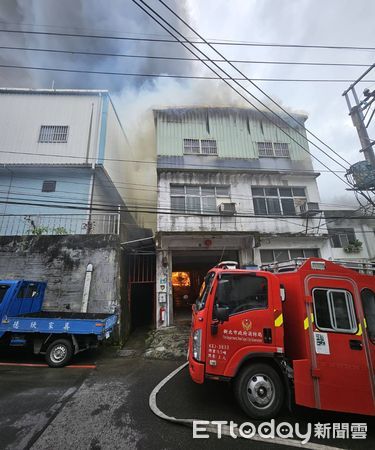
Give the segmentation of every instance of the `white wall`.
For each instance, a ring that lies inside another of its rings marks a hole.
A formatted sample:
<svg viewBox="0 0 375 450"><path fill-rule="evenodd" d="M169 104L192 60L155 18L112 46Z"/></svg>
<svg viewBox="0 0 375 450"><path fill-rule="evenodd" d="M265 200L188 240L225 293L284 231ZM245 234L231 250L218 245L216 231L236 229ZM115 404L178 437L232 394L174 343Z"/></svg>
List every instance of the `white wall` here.
<svg viewBox="0 0 375 450"><path fill-rule="evenodd" d="M286 186L305 187L307 200L313 202L319 202L319 193L315 178L287 175L267 174L263 175L253 174L208 173L186 172L160 172L158 179L158 210L163 209L170 210L170 184L225 185L230 185L231 201L236 203L237 214L253 216L254 212L251 190L251 186ZM180 232L199 231L243 232L250 231L275 234L286 233L300 233L305 231L306 220L297 216L290 218L238 217L212 216L208 217L202 216L187 216L172 214L158 214L158 222L157 227L158 231ZM311 234L310 227L319 227L319 218L310 218L308 224L309 230ZM315 230L314 234L324 234L328 233L324 225L319 228L319 233Z"/></svg>
<svg viewBox="0 0 375 450"><path fill-rule="evenodd" d="M93 112L92 132L89 157L96 158L97 154L100 117L100 97L96 95L64 95L54 94L0 93L0 163L85 163L89 133L91 112ZM68 143L38 143L41 125L69 125ZM87 162L94 162L92 159Z"/></svg>

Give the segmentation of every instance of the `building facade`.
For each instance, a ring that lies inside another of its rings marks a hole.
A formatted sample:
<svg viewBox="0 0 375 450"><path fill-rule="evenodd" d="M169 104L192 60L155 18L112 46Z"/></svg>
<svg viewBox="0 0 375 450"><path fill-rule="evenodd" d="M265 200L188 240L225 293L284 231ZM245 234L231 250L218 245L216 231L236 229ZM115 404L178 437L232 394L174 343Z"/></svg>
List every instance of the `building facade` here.
<svg viewBox="0 0 375 450"><path fill-rule="evenodd" d="M110 97L108 91L53 90L0 89L0 186L0 235L42 234L118 234L122 225L135 226L135 221L132 215L126 212L127 197L132 195L131 189L124 187L128 168L125 160L129 144Z"/></svg>
<svg viewBox="0 0 375 450"><path fill-rule="evenodd" d="M340 209L336 210L324 210L326 220L326 224L332 249L332 258L335 259L350 261L359 261L373 263L375 260L375 224L372 216L366 215L362 209Z"/></svg>
<svg viewBox="0 0 375 450"><path fill-rule="evenodd" d="M320 175L313 170L304 124L306 116L297 115L298 125L289 117L272 124L273 119L250 109L198 107L194 108L160 109L154 111L156 134L158 184L158 207L156 240L157 258L157 273L156 326L167 326L187 314L198 293L199 286L206 271L221 260L235 260L246 267L299 257L317 256L330 257L330 244L319 203L320 199L316 179Z"/></svg>

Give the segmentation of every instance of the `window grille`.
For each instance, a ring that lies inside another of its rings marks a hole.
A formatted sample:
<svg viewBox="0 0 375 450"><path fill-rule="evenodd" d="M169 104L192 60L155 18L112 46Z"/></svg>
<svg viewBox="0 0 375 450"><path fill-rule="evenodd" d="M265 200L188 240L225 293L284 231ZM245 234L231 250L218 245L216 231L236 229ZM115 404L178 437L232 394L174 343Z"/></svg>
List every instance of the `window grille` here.
<svg viewBox="0 0 375 450"><path fill-rule="evenodd" d="M38 143L66 143L68 136L68 126L42 125L40 131Z"/></svg>
<svg viewBox="0 0 375 450"><path fill-rule="evenodd" d="M46 180L48 181L43 181L42 190L42 192L55 192L56 188L56 181Z"/></svg>
<svg viewBox="0 0 375 450"><path fill-rule="evenodd" d="M257 142L258 150L259 157L272 157L289 158L290 156L288 143L270 142Z"/></svg>
<svg viewBox="0 0 375 450"><path fill-rule="evenodd" d="M217 141L213 139L183 139L184 153L187 154L194 154L213 155L217 155Z"/></svg>

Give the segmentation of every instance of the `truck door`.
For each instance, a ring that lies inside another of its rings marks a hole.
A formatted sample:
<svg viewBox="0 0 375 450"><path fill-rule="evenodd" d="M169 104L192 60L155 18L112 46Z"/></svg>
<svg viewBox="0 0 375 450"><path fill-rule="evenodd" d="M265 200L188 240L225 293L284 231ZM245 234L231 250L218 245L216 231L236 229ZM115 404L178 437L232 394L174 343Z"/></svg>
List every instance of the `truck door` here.
<svg viewBox="0 0 375 450"><path fill-rule="evenodd" d="M221 273L217 279L212 308L210 313L212 319L208 321L206 353L206 373L212 374L232 376L242 358L249 354L250 348L254 353L267 351L266 341L270 346L274 345L275 339L273 335L274 319L274 311L269 304L269 279L265 276L259 275L255 272L231 273ZM215 308L225 308L229 315L229 320L215 326Z"/></svg>
<svg viewBox="0 0 375 450"><path fill-rule="evenodd" d="M369 356L369 364L370 374L375 383L375 297L374 290L369 288L365 288L361 290L361 296L362 306L364 314L364 322L365 326L363 330L364 338L366 338L365 344L367 345Z"/></svg>
<svg viewBox="0 0 375 450"><path fill-rule="evenodd" d="M24 281L20 287L15 298L13 300L8 309L7 314L10 316L16 316L28 313L39 312L42 306L45 288L45 283L40 283Z"/></svg>
<svg viewBox="0 0 375 450"><path fill-rule="evenodd" d="M2 301L5 299L5 296L10 287L9 285L5 284L0 284L0 317L1 319L5 303L5 302Z"/></svg>
<svg viewBox="0 0 375 450"><path fill-rule="evenodd" d="M306 296L311 297L313 311L307 311L307 318L313 313L313 320L307 321L310 335L311 349L312 375L314 379L314 390L316 407L321 409L366 414L374 414L374 395L368 360L369 356L363 333L360 298L357 286L352 280L345 278L318 276L313 276L306 280Z"/></svg>

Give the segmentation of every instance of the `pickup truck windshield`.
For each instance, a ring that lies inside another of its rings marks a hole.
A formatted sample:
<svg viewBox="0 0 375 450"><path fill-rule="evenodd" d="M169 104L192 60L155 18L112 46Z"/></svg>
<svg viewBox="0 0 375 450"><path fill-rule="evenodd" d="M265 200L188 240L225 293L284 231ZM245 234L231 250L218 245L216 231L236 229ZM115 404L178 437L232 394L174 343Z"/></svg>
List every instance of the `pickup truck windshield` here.
<svg viewBox="0 0 375 450"><path fill-rule="evenodd" d="M199 296L196 301L196 306L198 311L204 309L208 295L212 285L213 280L215 275L214 273L209 273L205 278L202 284L200 289Z"/></svg>
<svg viewBox="0 0 375 450"><path fill-rule="evenodd" d="M2 303L3 299L4 298L6 293L9 288L9 285L0 285L0 304Z"/></svg>

